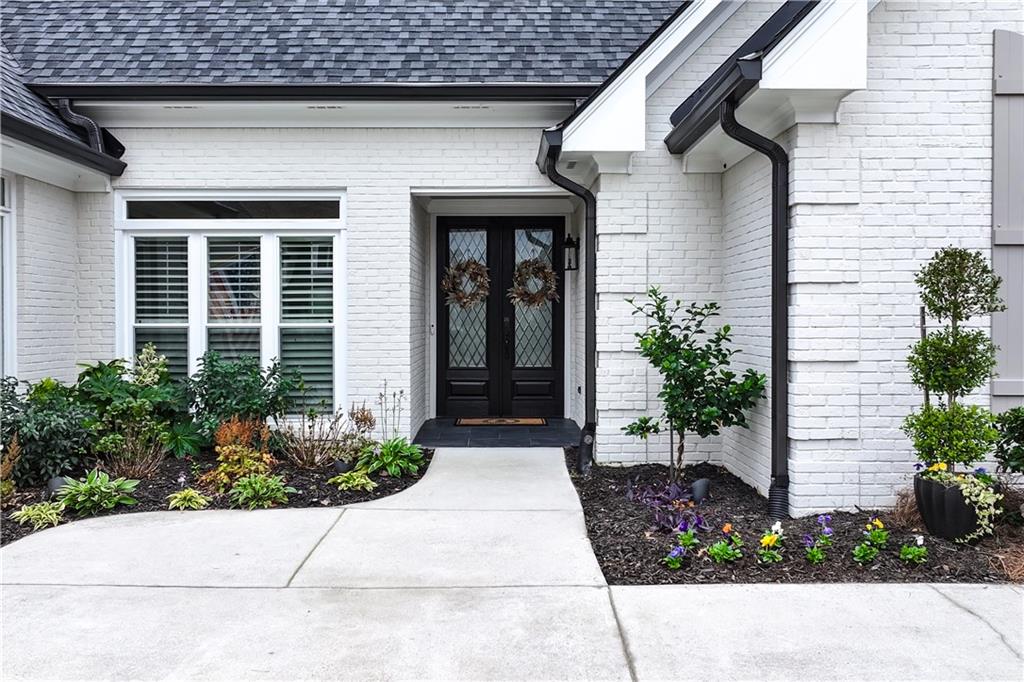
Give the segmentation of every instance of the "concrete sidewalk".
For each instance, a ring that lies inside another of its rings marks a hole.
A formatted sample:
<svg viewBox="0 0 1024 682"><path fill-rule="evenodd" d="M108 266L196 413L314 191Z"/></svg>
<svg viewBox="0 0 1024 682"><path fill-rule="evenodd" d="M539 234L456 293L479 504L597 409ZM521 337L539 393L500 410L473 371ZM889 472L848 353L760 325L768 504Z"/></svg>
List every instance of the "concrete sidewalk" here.
<svg viewBox="0 0 1024 682"><path fill-rule="evenodd" d="M587 540L582 512L559 449L499 450L440 449L423 481L397 496L342 509L232 511L132 514L77 522L29 536L0 550L2 621L0 676L4 679L574 679L1024 679L1022 652L1023 591L1009 586L850 585L764 585L607 588Z"/></svg>

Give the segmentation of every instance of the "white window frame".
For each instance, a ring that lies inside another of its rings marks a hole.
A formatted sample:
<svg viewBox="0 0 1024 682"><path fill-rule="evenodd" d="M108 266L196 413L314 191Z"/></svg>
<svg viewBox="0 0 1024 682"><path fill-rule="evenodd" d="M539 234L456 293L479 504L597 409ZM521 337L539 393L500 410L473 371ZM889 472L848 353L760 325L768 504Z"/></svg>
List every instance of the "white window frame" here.
<svg viewBox="0 0 1024 682"><path fill-rule="evenodd" d="M2 277L3 317L0 321L4 340L2 364L4 375L17 376L17 323L16 266L17 262L16 195L14 176L4 173L2 175L7 192L6 205L0 207L0 212L3 216L2 252L0 256L0 277Z"/></svg>
<svg viewBox="0 0 1024 682"><path fill-rule="evenodd" d="M189 273L188 374L197 371L200 358L207 349L208 309L208 274L207 239L219 237L260 237L261 293L261 362L265 368L280 355L280 327L333 328L334 350L334 410L348 404L347 375L347 302L346 197L343 190L162 190L120 190L115 193L114 221L115 233L115 319L117 356L129 358L134 355L134 238L139 237L187 237ZM333 322L281 322L280 315L280 239L292 237L320 237L331 236L333 243ZM128 219L127 210L128 201L190 200L195 201L227 200L294 201L305 200L338 200L339 219Z"/></svg>

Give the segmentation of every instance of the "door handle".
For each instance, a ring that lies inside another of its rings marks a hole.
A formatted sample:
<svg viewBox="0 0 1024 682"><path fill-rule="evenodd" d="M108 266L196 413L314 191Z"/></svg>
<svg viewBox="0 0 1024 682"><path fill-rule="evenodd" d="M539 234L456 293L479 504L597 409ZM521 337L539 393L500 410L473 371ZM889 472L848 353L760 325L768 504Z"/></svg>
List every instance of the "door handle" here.
<svg viewBox="0 0 1024 682"><path fill-rule="evenodd" d="M505 316L503 319L504 343L504 351L506 359L510 357L512 342L512 324L510 316Z"/></svg>

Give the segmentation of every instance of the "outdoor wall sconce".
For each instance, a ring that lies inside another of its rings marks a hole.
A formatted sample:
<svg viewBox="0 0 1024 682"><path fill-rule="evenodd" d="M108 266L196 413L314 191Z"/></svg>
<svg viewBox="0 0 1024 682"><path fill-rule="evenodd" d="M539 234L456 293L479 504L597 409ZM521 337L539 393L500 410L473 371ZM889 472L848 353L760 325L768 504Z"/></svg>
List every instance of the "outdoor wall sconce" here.
<svg viewBox="0 0 1024 682"><path fill-rule="evenodd" d="M565 259L564 268L565 271L574 271L578 270L579 264L579 242L572 237L572 235L568 235L564 242L564 255Z"/></svg>

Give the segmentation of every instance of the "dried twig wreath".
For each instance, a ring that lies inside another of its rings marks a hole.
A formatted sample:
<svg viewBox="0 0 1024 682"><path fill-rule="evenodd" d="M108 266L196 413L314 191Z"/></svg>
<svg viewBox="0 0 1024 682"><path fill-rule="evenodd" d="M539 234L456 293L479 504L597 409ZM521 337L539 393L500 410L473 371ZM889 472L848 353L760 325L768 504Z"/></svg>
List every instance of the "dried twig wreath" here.
<svg viewBox="0 0 1024 682"><path fill-rule="evenodd" d="M490 280L487 267L477 260L471 258L449 265L441 281L442 288L446 295L446 302L448 306L456 305L462 309L468 309L485 300L489 294Z"/></svg>
<svg viewBox="0 0 1024 682"><path fill-rule="evenodd" d="M508 296L511 301L525 307L539 307L547 301L557 301L557 276L551 266L546 260L539 258L532 258L521 261L517 266L513 276L513 285L508 292ZM539 288L533 289L534 281L539 282Z"/></svg>

